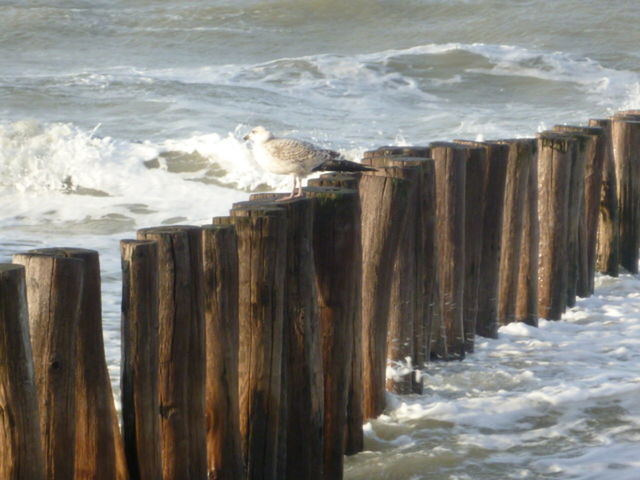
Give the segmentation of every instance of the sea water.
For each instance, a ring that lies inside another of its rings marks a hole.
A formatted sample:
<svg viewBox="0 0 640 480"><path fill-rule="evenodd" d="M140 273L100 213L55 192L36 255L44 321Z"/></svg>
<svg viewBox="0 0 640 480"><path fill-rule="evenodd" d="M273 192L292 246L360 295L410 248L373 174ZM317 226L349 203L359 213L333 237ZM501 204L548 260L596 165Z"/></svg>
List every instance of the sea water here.
<svg viewBox="0 0 640 480"><path fill-rule="evenodd" d="M291 188L291 180L260 171L241 137L253 126L262 124L277 134L305 139L339 151L356 161L364 150L383 145L417 145L454 138L483 139L528 136L559 123L582 124L589 118L606 116L619 109L640 108L640 3L636 0L567 0L552 2L537 0L243 0L193 1L161 0L0 0L0 260L8 261L13 253L43 246L73 246L97 249L101 253L106 353L117 399L120 349L120 268L118 240L134 237L136 228L174 223L201 224L226 213L233 202L246 199L249 192ZM596 296L579 302L560 322L542 322L538 329L519 324L501 328L499 340L478 339L477 351L462 362L429 364L424 371L425 395L390 396L386 414L366 425L366 451L346 460L347 479L491 479L518 478L639 479L640 475L640 278L625 274L618 279L598 277Z"/></svg>

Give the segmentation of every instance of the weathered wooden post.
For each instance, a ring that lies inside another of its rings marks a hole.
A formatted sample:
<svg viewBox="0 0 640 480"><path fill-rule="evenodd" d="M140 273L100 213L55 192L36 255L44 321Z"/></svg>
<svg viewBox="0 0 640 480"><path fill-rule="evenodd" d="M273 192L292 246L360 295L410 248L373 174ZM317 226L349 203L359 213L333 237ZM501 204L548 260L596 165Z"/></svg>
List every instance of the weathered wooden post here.
<svg viewBox="0 0 640 480"><path fill-rule="evenodd" d="M538 159L539 163L538 190L539 196L538 211L540 222L538 289L538 309L540 317L551 320L559 320L566 307L568 283L568 264L569 206L572 166L576 152L576 141L569 136L552 132L543 132L538 135Z"/></svg>
<svg viewBox="0 0 640 480"><path fill-rule="evenodd" d="M26 281L30 329L33 352L33 359L40 415L40 428L44 457L45 479L68 480L74 478L76 421L76 342L83 287L83 265L81 260L39 252L31 251L13 256L14 263L24 265Z"/></svg>
<svg viewBox="0 0 640 480"><path fill-rule="evenodd" d="M384 146L376 149L364 152L363 157L365 160L377 157L403 157L426 158L431 158L431 152L430 147L426 146Z"/></svg>
<svg viewBox="0 0 640 480"><path fill-rule="evenodd" d="M480 264L482 255L484 212L485 208L484 197L488 164L487 150L476 143L462 140L453 140L468 149L469 155L466 172L465 199L465 271L464 306L463 316L465 343L465 353L473 353L478 311L478 293L481 276Z"/></svg>
<svg viewBox="0 0 640 480"><path fill-rule="evenodd" d="M77 248L47 250L53 253L83 260L84 284L79 320L76 361L77 365L76 390L76 413L77 419L76 438L75 479L87 478L108 480L128 478L126 459L105 356L102 324L101 285L99 256L97 251Z"/></svg>
<svg viewBox="0 0 640 480"><path fill-rule="evenodd" d="M361 303L358 299L353 317L352 330L349 334L353 339L347 411L345 455L352 455L362 451L364 443L363 428L364 421L363 404L363 377L362 338L362 322ZM359 185L360 173L327 173L318 178L309 180L308 186L341 188L358 191ZM357 270L355 274L357 279L353 294L356 298L361 300L362 292L362 248L359 236L357 242L357 251L355 255L358 260L355 266ZM360 236L360 227L356 234ZM358 221L360 221L360 216L358 212Z"/></svg>
<svg viewBox="0 0 640 480"><path fill-rule="evenodd" d="M363 258L362 277L363 360L364 404L364 418L374 418L381 414L385 407L385 387L387 348L387 336L390 306L390 295L394 262L406 216L405 212L410 185L408 181L387 174L384 168L377 171L363 174L360 181L360 199L362 211L362 254Z"/></svg>
<svg viewBox="0 0 640 480"><path fill-rule="evenodd" d="M499 289L500 261L502 246L502 232L504 212L504 201L509 153L509 145L492 142L473 142L465 141L464 144L485 149L487 158L487 171L483 188L484 208L482 215L483 220L482 229L483 233L481 241L480 272L481 279L479 283L477 296L478 301L475 333L481 336L493 338L497 338L498 299Z"/></svg>
<svg viewBox="0 0 640 480"><path fill-rule="evenodd" d="M538 265L539 243L538 194L538 172L537 143L536 139L527 139L533 152L529 170L526 188L522 241L520 252L519 272L515 316L515 320L534 326L538 326Z"/></svg>
<svg viewBox="0 0 640 480"><path fill-rule="evenodd" d="M251 202L233 207L231 218L214 218L214 223L231 223L235 225L238 241L239 275L239 385L240 437L248 479L277 479L279 451L287 447L278 444L281 428L283 325L287 240L287 223L285 210L279 207L265 206Z"/></svg>
<svg viewBox="0 0 640 480"><path fill-rule="evenodd" d="M576 134L584 138L585 146L585 159L582 210L579 221L578 232L578 274L576 290L577 295L581 297L588 297L594 292L595 258L602 183L602 175L605 156L606 142L602 128L561 125L553 127L555 131L570 134Z"/></svg>
<svg viewBox="0 0 640 480"><path fill-rule="evenodd" d="M40 428L36 383L29 331L24 267L19 265L0 264L0 386L0 448L0 478L7 480L45 480L45 473Z"/></svg>
<svg viewBox="0 0 640 480"><path fill-rule="evenodd" d="M390 369L396 373L392 378L386 378L386 390L401 394L411 393L415 388L415 369L416 361L414 357L416 328L422 320L424 303L421 287L424 282L423 278L422 245L423 214L422 201L422 181L423 173L421 164L426 162L422 159L411 160L405 157L375 157L364 159L363 163L379 168L394 167L384 170L389 175L409 181L406 204L401 207L405 210L406 220L400 235L399 244L394 262L390 295L391 307L389 313L389 322L387 332L387 373Z"/></svg>
<svg viewBox="0 0 640 480"><path fill-rule="evenodd" d="M463 319L465 267L465 202L466 172L469 153L468 149L456 143L438 142L430 144L431 154L435 163L437 223L437 249L439 260L438 267L440 294L440 312L446 331L446 351L438 352L442 359L461 359L465 356L464 345L465 341Z"/></svg>
<svg viewBox="0 0 640 480"><path fill-rule="evenodd" d="M207 431L208 479L220 480L241 480L245 478L240 440L238 384L239 319L238 314L239 270L236 232L232 225L204 225L202 231L204 289L204 307L206 338L206 403L205 407Z"/></svg>
<svg viewBox="0 0 640 480"><path fill-rule="evenodd" d="M283 356L283 383L286 379L283 398L286 415L286 460L283 478L295 478L322 479L323 425L324 421L322 356L316 275L313 250L313 240L314 200L310 198L298 198L274 203L280 194L253 194L250 199L281 207L285 210L287 219L287 249L283 330L286 355ZM348 362L344 368L350 368Z"/></svg>
<svg viewBox="0 0 640 480"><path fill-rule="evenodd" d="M158 258L157 243L149 241L122 240L120 244L122 264L122 352L121 387L123 435L128 467L132 480L140 480L150 478L162 478L162 469L160 437L158 383L159 354L158 319Z"/></svg>
<svg viewBox="0 0 640 480"><path fill-rule="evenodd" d="M509 145L509 152L504 201L505 205L504 210L500 266L498 313L498 322L501 326L516 321L516 306L518 295L518 288L519 272L526 203L528 180L531 164L534 160L535 148L531 140L525 139L513 139L511 140L499 140L498 143Z"/></svg>
<svg viewBox="0 0 640 480"><path fill-rule="evenodd" d="M337 188L306 187L306 195L316 200L313 230L314 234L313 245L317 280L324 377L324 452L323 479L342 479L347 423L347 413L351 370L348 366L352 358L353 339L352 334L360 299L359 283L361 279L360 234L360 204L357 191Z"/></svg>
<svg viewBox="0 0 640 480"><path fill-rule="evenodd" d="M632 113L619 112L612 119L612 142L617 181L619 218L619 240L620 264L631 273L638 273L638 266L640 243L640 116Z"/></svg>
<svg viewBox="0 0 640 480"><path fill-rule="evenodd" d="M203 307L203 290L201 228L193 226L165 226L138 230L137 237L141 240L155 240L158 245L159 285L159 317L160 367L159 371L160 423L163 471L164 478L187 478L197 480L207 478L205 403L205 331Z"/></svg>
<svg viewBox="0 0 640 480"><path fill-rule="evenodd" d="M611 119L591 119L588 125L592 127L599 127L603 129L601 140L603 144L603 157L602 188L600 193L599 216L597 235L596 269L600 272L617 278L619 269L619 235L618 202L616 172L613 157L611 130Z"/></svg>

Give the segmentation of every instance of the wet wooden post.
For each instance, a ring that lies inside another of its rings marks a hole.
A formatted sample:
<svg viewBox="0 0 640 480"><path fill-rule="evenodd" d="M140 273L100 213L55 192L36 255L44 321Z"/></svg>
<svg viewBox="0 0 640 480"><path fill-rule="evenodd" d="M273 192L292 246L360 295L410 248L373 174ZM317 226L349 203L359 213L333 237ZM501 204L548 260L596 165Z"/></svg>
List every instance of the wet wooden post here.
<svg viewBox="0 0 640 480"><path fill-rule="evenodd" d="M385 387L387 348L387 336L390 306L390 295L394 262L406 216L405 212L410 185L407 181L387 174L383 168L375 172L363 174L360 181L360 199L362 211L362 296L363 350L364 414L365 418L374 418L381 414L385 407Z"/></svg>
<svg viewBox="0 0 640 480"><path fill-rule="evenodd" d="M41 439L36 383L29 330L24 267L20 265L0 264L0 385L0 403L2 410L0 417L0 478L8 480L45 480L44 460Z"/></svg>
<svg viewBox="0 0 640 480"><path fill-rule="evenodd" d="M360 228L360 204L357 191L339 188L307 187L304 192L315 200L314 231L313 245L318 292L318 299L320 318L320 336L322 344L324 380L324 449L323 478L340 480L343 474L343 461L346 448L347 414L351 370L348 366L352 356L353 339L351 335L360 303Z"/></svg>
<svg viewBox="0 0 640 480"><path fill-rule="evenodd" d="M362 451L364 445L363 426L364 422L363 403L363 388L362 325L361 302L358 300L353 316L352 331L348 334L353 338L347 412L345 455L352 455ZM360 173L327 173L318 178L308 180L308 187L332 187L358 191L359 185ZM361 299L362 257L361 239L358 237L356 257L359 261L355 262L356 270L355 275L357 279L353 294L357 299ZM360 227L356 233L360 236Z"/></svg>
<svg viewBox="0 0 640 480"><path fill-rule="evenodd" d="M390 296L391 308L389 312L389 321L387 333L387 369L396 372L391 378L386 378L386 389L399 394L407 394L413 392L416 377L415 370L416 360L413 356L415 348L414 337L416 326L422 319L423 300L419 288L422 283L423 265L418 245L422 244L422 205L420 200L422 195L422 173L421 159L413 161L404 157L376 157L364 159L363 163L377 168L394 167L385 170L387 174L408 181L409 185L406 202L404 206L406 218L400 237L396 256L394 261Z"/></svg>
<svg viewBox="0 0 640 480"><path fill-rule="evenodd" d="M502 248L502 232L504 212L504 200L509 152L509 145L492 142L464 142L468 145L484 148L487 156L487 171L483 188L484 208L482 215L483 221L482 229L483 233L479 270L481 278L478 288L478 302L475 333L480 336L493 338L497 337L498 300L500 268L500 260Z"/></svg>
<svg viewBox="0 0 640 480"><path fill-rule="evenodd" d="M465 200L465 269L464 306L463 316L465 343L465 352L470 353L474 351L474 343L479 300L478 295L481 273L480 267L482 251L483 227L484 220L483 216L485 208L484 197L488 167L487 150L476 143L462 140L453 141L466 147L470 153L466 171Z"/></svg>
<svg viewBox="0 0 640 480"><path fill-rule="evenodd" d="M207 433L208 478L219 480L241 480L245 478L240 440L238 382L239 319L238 315L239 269L236 232L232 225L204 225L202 229L203 267L204 283L204 311L206 338L206 402L205 406Z"/></svg>
<svg viewBox="0 0 640 480"><path fill-rule="evenodd" d="M526 139L532 151L532 158L530 164L526 189L523 229L520 257L515 320L533 326L538 326L538 265L539 243L538 194L538 170L537 143L536 139Z"/></svg>
<svg viewBox="0 0 640 480"><path fill-rule="evenodd" d="M505 204L504 210L500 266L498 309L498 322L501 326L516 321L516 306L518 295L518 288L519 272L526 203L528 179L534 152L534 148L529 140L525 139L498 140L498 142L509 146L509 152L504 200Z"/></svg>
<svg viewBox="0 0 640 480"><path fill-rule="evenodd" d="M121 388L123 433L126 457L130 474L132 480L140 480L150 478L162 478L158 385L159 357L158 316L158 251L156 242L146 241L124 240L120 242L122 266L122 347Z"/></svg>
<svg viewBox="0 0 640 480"><path fill-rule="evenodd" d="M205 391L205 335L203 306L203 289L201 228L193 226L168 226L140 229L137 233L138 240L155 240L158 245L159 285L159 324L160 360L159 381L161 446L164 478L205 479L207 475L206 454Z"/></svg>
<svg viewBox="0 0 640 480"><path fill-rule="evenodd" d="M318 301L313 246L314 199L308 198L299 198L273 203L281 194L254 194L251 199L279 206L285 210L287 219L287 250L283 330L285 349L283 364L285 387L284 405L287 416L285 424L286 432L286 460L282 478L296 478L321 479L323 470L322 462L324 410L323 405L323 378ZM350 368L348 362L344 368Z"/></svg>
<svg viewBox="0 0 640 480"><path fill-rule="evenodd" d="M440 292L440 312L446 331L446 351L438 352L441 357L447 359L461 359L465 356L464 345L465 344L463 318L465 266L465 199L466 171L469 152L465 147L454 143L439 142L431 144L431 153L435 163L436 185L437 235L438 268Z"/></svg>
<svg viewBox="0 0 640 480"><path fill-rule="evenodd" d="M611 119L590 119L589 126L603 128L603 135L601 139L603 145L603 158L602 185L600 195L599 216L597 235L596 269L600 272L617 278L619 270L619 230L617 184L615 165L613 158L613 153L611 133Z"/></svg>
<svg viewBox="0 0 640 480"><path fill-rule="evenodd" d="M619 241L620 265L633 274L638 273L638 266L640 243L640 116L631 112L620 112L612 118L612 140L617 182L619 218Z"/></svg>
<svg viewBox="0 0 640 480"><path fill-rule="evenodd" d="M231 223L235 225L238 241L239 275L239 386L240 438L248 479L277 479L279 457L278 451L287 447L278 444L281 426L283 327L287 228L286 212L280 207L264 206L251 202L233 209L231 219L214 219L214 223Z"/></svg>
<svg viewBox="0 0 640 480"><path fill-rule="evenodd" d="M595 260L601 190L602 186L602 175L606 146L604 132L601 128L561 125L553 127L555 131L571 134L576 134L585 138L585 159L582 210L579 221L578 232L578 271L576 292L579 297L588 297L594 292Z"/></svg>
<svg viewBox="0 0 640 480"><path fill-rule="evenodd" d="M568 136L552 132L543 132L538 135L538 159L539 163L538 190L539 195L538 212L540 221L538 303L539 317L551 320L559 320L566 307L568 276L568 262L569 206L572 165L576 152L576 141Z"/></svg>
<svg viewBox="0 0 640 480"><path fill-rule="evenodd" d="M76 342L83 287L83 265L81 260L39 252L31 251L13 256L13 262L25 266L30 331L33 350L33 360L40 415L40 428L44 458L45 478L55 480L68 480L74 478L76 421Z"/></svg>

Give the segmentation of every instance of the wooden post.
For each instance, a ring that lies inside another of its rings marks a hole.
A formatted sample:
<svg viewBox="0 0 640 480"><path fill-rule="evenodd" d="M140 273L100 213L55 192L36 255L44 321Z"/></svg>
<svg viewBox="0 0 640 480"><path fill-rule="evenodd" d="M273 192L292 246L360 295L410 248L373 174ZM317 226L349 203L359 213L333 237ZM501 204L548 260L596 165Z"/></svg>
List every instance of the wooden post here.
<svg viewBox="0 0 640 480"><path fill-rule="evenodd" d="M498 313L498 322L501 326L516 321L516 306L518 295L518 288L519 272L526 203L528 180L531 164L534 160L535 147L528 139L516 139L512 140L501 140L497 142L510 146L504 200L504 210L500 266Z"/></svg>
<svg viewBox="0 0 640 480"><path fill-rule="evenodd" d="M464 357L464 329L463 320L465 261L465 200L466 170L469 153L465 147L454 143L438 142L431 144L431 153L435 163L437 223L437 248L439 260L438 268L440 292L440 312L446 331L446 351L438 352L443 359L460 359Z"/></svg>
<svg viewBox="0 0 640 480"><path fill-rule="evenodd" d="M232 209L232 217L227 220L235 225L238 239L239 277L239 360L240 437L248 479L277 479L278 451L284 446L278 445L281 412L284 291L287 246L286 241L287 224L285 211L279 207L275 208L250 202Z"/></svg>
<svg viewBox="0 0 640 480"><path fill-rule="evenodd" d="M571 134L577 134L585 138L585 159L583 197L582 204L583 206L579 221L578 232L578 274L576 290L577 295L581 297L588 297L594 292L595 263L596 259L596 249L603 166L605 158L606 141L603 129L595 127L587 127L560 125L553 127L555 131Z"/></svg>
<svg viewBox="0 0 640 480"><path fill-rule="evenodd" d="M532 157L528 174L528 180L526 188L522 241L520 253L519 271L515 317L515 320L533 326L538 326L538 265L539 243L538 194L538 170L537 143L536 139L527 139L532 151Z"/></svg>
<svg viewBox="0 0 640 480"><path fill-rule="evenodd" d="M355 274L357 279L355 283L353 295L358 299L353 317L352 330L349 334L353 339L349 388L347 410L347 417L345 455L352 455L362 451L364 443L363 428L364 421L363 404L363 384L362 329L361 297L362 293L362 249L359 226L356 232L358 236L356 243L357 251L355 255L356 261L354 266L357 270ZM309 180L308 186L341 188L349 190L359 190L360 174L327 173L316 179ZM360 222L360 216L358 212L358 222Z"/></svg>
<svg viewBox="0 0 640 480"><path fill-rule="evenodd" d="M14 256L13 262L25 266L30 331L33 349L33 359L40 415L40 427L44 457L45 478L55 480L68 480L74 478L76 419L76 359L75 354L78 322L80 313L84 272L81 260L31 251Z"/></svg>
<svg viewBox="0 0 640 480"><path fill-rule="evenodd" d="M225 480L241 480L245 478L240 441L239 417L238 379L239 322L238 311L238 274L239 270L236 233L233 225L207 225L202 227L203 260L206 344L206 409L208 472L208 479Z"/></svg>
<svg viewBox="0 0 640 480"><path fill-rule="evenodd" d="M159 373L160 423L163 470L164 478L171 479L186 478L198 480L207 478L206 451L205 395L205 335L203 305L203 289L201 228L193 226L166 226L138 230L137 237L141 240L155 240L158 245L159 285L159 316L160 368Z"/></svg>
<svg viewBox="0 0 640 480"><path fill-rule="evenodd" d="M385 168L362 175L360 182L360 199L362 211L362 253L363 257L362 302L363 336L363 352L364 412L365 418L374 418L381 414L385 407L385 386L387 347L387 336L390 307L390 295L394 262L406 216L405 213L410 182L388 175Z"/></svg>
<svg viewBox="0 0 640 480"><path fill-rule="evenodd" d="M313 246L314 199L308 198L299 198L273 203L281 194L253 194L250 199L273 206L277 205L285 210L287 219L287 254L285 280L285 293L283 326L285 350L283 358L283 381L285 381L283 409L286 413L286 460L283 478L295 478L322 479L323 425L324 421L323 406L323 380L318 301ZM344 368L350 368L348 362Z"/></svg>
<svg viewBox="0 0 640 480"><path fill-rule="evenodd" d="M0 386L0 458L0 478L8 480L45 480L45 473L40 428L36 384L29 331L24 267L19 265L0 264Z"/></svg>
<svg viewBox="0 0 640 480"><path fill-rule="evenodd" d="M158 378L159 366L158 307L159 303L158 290L158 251L156 242L146 241L124 240L120 242L122 265L122 347L121 388L123 435L128 467L132 480L162 478L162 469L159 415Z"/></svg>
<svg viewBox="0 0 640 480"><path fill-rule="evenodd" d="M612 139L614 159L616 170L618 197L619 219L619 236L620 264L631 273L638 273L638 266L640 243L640 117L627 113L619 113L612 118Z"/></svg>
<svg viewBox="0 0 640 480"><path fill-rule="evenodd" d="M406 218L399 240L399 245L394 261L390 295L391 308L389 312L389 321L387 333L387 372L392 371L396 373L390 378L387 373L386 385L387 390L400 394L410 394L415 388L415 370L416 360L413 356L415 351L414 336L417 326L422 320L423 299L419 288L423 281L423 264L418 258L420 245L422 241L422 205L420 200L422 193L422 163L426 161L419 159L414 162L403 157L372 157L363 161L367 164L378 168L393 167L384 170L390 175L406 180L409 184L406 202L404 206Z"/></svg>
<svg viewBox="0 0 640 480"><path fill-rule="evenodd" d="M475 333L484 337L497 338L498 298L499 288L500 260L502 248L502 232L504 212L504 201L509 153L509 145L492 142L465 142L469 145L483 147L486 151L488 165L483 190L484 204L482 232L483 230L480 264L480 274L481 278L478 288L478 308Z"/></svg>
<svg viewBox="0 0 640 480"><path fill-rule="evenodd" d="M384 146L376 149L364 152L363 157L365 159L369 159L379 157L395 157L393 156L404 157L430 158L431 154L431 149L427 146Z"/></svg>
<svg viewBox="0 0 640 480"><path fill-rule="evenodd" d="M469 155L466 171L465 198L465 278L463 319L465 342L465 352L470 353L474 351L474 343L478 310L478 294L481 277L481 272L480 268L482 251L483 227L484 220L483 216L485 208L484 201L484 190L486 185L488 170L488 163L487 150L477 143L460 140L453 141L468 149Z"/></svg>
<svg viewBox="0 0 640 480"><path fill-rule="evenodd" d="M345 450L345 432L347 425L347 411L351 370L348 366L352 356L353 339L351 334L360 302L359 293L360 271L360 206L358 194L355 190L331 188L306 187L306 195L316 200L313 231L314 235L313 245L317 280L324 377L324 457L323 475L325 479L341 479L343 475L343 461Z"/></svg>
<svg viewBox="0 0 640 480"><path fill-rule="evenodd" d="M613 155L611 132L611 119L590 119L589 126L603 128L603 134L601 140L603 144L603 161L602 184L600 196L599 219L597 233L596 269L600 272L617 278L619 269L619 229L617 184L615 166Z"/></svg>
<svg viewBox="0 0 640 480"><path fill-rule="evenodd" d="M576 148L574 139L565 135L552 132L544 132L538 135L538 159L539 163L538 190L539 195L538 212L540 223L538 290L538 309L540 317L551 320L559 320L566 307L568 274L568 262L569 202L572 165Z"/></svg>

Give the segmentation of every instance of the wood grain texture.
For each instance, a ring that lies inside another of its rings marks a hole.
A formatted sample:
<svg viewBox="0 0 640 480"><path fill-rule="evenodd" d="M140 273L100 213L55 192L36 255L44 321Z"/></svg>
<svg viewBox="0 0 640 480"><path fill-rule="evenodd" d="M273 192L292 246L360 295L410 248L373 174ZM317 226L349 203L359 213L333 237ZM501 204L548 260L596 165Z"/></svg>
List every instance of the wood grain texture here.
<svg viewBox="0 0 640 480"><path fill-rule="evenodd" d="M307 187L305 193L315 200L313 245L320 319L320 333L322 349L324 380L324 433L323 474L325 479L341 479L343 474L343 462L346 449L347 413L352 369L347 366L353 361L354 334L360 302L361 261L360 252L360 203L357 190L325 187Z"/></svg>
<svg viewBox="0 0 640 480"><path fill-rule="evenodd" d="M31 340L33 349L33 359L40 415L40 428L45 466L45 478L55 480L68 480L74 478L76 422L76 343L84 281L83 261L76 259L31 251L13 256L13 262L24 266L26 282Z"/></svg>
<svg viewBox="0 0 640 480"><path fill-rule="evenodd" d="M538 191L539 195L538 212L540 223L538 286L538 309L540 317L549 320L559 320L566 308L568 276L568 262L569 206L572 163L575 153L575 140L568 136L552 132L544 132L538 135L538 158L539 162Z"/></svg>
<svg viewBox="0 0 640 480"><path fill-rule="evenodd" d="M159 379L159 272L157 243L150 241L122 240L120 244L122 271L122 292L121 315L122 347L121 389L123 435L127 462L131 478L135 480L162 478L158 383Z"/></svg>
<svg viewBox="0 0 640 480"><path fill-rule="evenodd" d="M596 270L601 273L617 277L619 272L619 220L617 186L616 171L613 155L611 124L611 119L590 119L589 126L602 128L603 132L602 140L603 158L602 184L600 193L599 214L597 233L596 262Z"/></svg>
<svg viewBox="0 0 640 480"><path fill-rule="evenodd" d="M410 187L409 182L386 172L396 167L387 167L362 175L360 183L360 199L362 211L362 253L363 259L362 282L363 364L364 418L374 418L381 414L385 407L385 386L387 347L387 336L390 308L390 294L392 283L394 262L406 216L406 206Z"/></svg>
<svg viewBox="0 0 640 480"><path fill-rule="evenodd" d="M465 203L466 171L469 152L465 147L454 143L439 142L431 144L431 153L435 163L436 187L438 269L440 293L440 313L446 332L446 351L438 352L442 359L464 359L464 325L463 321L465 265Z"/></svg>
<svg viewBox="0 0 640 480"><path fill-rule="evenodd" d="M193 226L166 226L138 230L137 235L138 240L155 240L158 246L159 284L159 354L160 362L159 379L160 423L163 473L164 479L187 478L196 480L205 479L207 475L206 452L205 389L205 367L206 363L203 292L201 228Z"/></svg>
<svg viewBox="0 0 640 480"><path fill-rule="evenodd" d="M29 330L29 325L24 267L20 265L0 264L0 478L8 480L45 480L44 460L41 439L36 383Z"/></svg>

